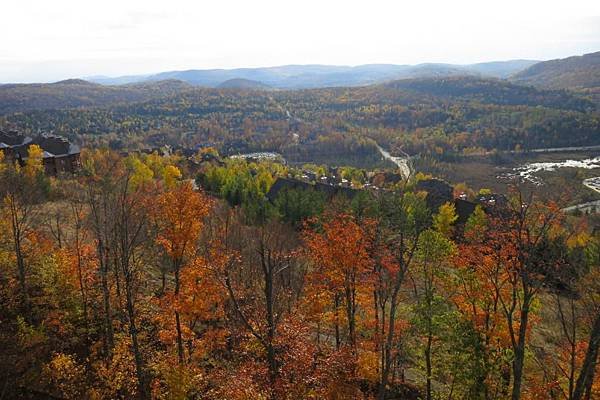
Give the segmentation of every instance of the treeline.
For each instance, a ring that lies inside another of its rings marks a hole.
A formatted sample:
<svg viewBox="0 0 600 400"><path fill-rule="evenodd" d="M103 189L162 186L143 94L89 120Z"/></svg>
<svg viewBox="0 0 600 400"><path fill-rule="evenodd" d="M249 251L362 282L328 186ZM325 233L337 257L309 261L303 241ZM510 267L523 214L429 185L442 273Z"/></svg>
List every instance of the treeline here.
<svg viewBox="0 0 600 400"><path fill-rule="evenodd" d="M280 152L300 161L318 161L335 153L340 155L339 142L349 143L341 150L346 158L365 159L364 142L371 138L387 148L403 148L410 153L424 153L437 157L453 157L474 152L587 145L597 144L596 138L600 125L600 116L590 100L565 91L546 91L520 86L497 80L470 78L427 79L400 81L391 84L356 88L336 88L277 92L205 89L196 88L173 92L172 96L156 96L147 101L130 104L110 105L104 108L69 109L11 114L0 118L0 129L20 129L24 132L52 131L89 146L110 145L114 148L131 149L164 145L191 147L208 143L217 146L222 154L264 150ZM372 148L367 150L371 161L375 162L376 158Z"/></svg>
<svg viewBox="0 0 600 400"><path fill-rule="evenodd" d="M407 182L396 191L358 194L353 200L318 197L312 192L282 192L272 205L264 196L279 171L274 165L231 164L214 167L201 181L208 191L196 191L178 169L178 160L151 155L122 157L105 149L84 154L82 173L70 178L56 179L42 175L42 154L34 145L25 168L0 163L0 231L0 384L3 398L48 398L335 399L452 398L475 399L582 399L600 396L597 362L600 333L599 240L579 219L563 216L554 205L522 198L516 190L505 208L477 209L460 224L451 203L431 211L426 194L415 190L415 182Z"/></svg>
<svg viewBox="0 0 600 400"><path fill-rule="evenodd" d="M504 105L517 105L536 106L584 112L595 109L595 105L591 100L576 96L565 90L542 90L529 86L523 86L502 80L498 80L469 77L445 77L447 78L403 80L389 84L394 88L419 92L437 96L473 101L489 104Z"/></svg>
<svg viewBox="0 0 600 400"><path fill-rule="evenodd" d="M184 82L171 80L141 84L137 84L118 86L104 86L77 79L71 79L54 83L44 84L6 84L0 86L0 115L38 110L54 110L58 109L107 106L144 101L159 97L164 97L185 91L192 87Z"/></svg>

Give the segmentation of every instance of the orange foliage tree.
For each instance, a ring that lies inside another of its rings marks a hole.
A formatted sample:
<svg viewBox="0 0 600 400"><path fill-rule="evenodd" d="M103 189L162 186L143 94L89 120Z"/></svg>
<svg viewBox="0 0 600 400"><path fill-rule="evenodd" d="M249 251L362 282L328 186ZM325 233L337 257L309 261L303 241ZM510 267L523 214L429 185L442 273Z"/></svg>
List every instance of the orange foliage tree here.
<svg viewBox="0 0 600 400"><path fill-rule="evenodd" d="M174 289L172 294L166 295L165 303L169 304L174 309L177 350L179 363L183 364L185 359L181 318L182 308L186 306L180 297L181 287L181 276L182 270L188 267L191 275L195 276L198 265L203 262L199 259L199 241L204 219L210 211L212 202L204 195L194 190L189 183L187 182L174 186L157 197L154 211L154 219L158 229L156 242L162 247L170 262L174 277ZM194 280L186 276L188 283L187 289L201 289L193 284ZM186 300L190 300L189 295L194 296L193 292L187 293ZM192 299L192 303L197 303L197 299Z"/></svg>

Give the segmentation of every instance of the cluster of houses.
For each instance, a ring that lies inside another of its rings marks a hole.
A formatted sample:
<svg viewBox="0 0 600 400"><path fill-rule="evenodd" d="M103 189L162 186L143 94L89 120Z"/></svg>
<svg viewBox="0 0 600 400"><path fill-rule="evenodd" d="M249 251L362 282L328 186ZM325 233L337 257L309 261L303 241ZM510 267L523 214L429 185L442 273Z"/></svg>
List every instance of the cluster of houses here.
<svg viewBox="0 0 600 400"><path fill-rule="evenodd" d="M80 167L80 148L76 145L71 143L65 138L59 136L48 134L41 134L34 137L27 136L15 131L4 132L0 130L0 149L4 154L5 160L9 162L18 163L23 166L27 161L30 146L37 145L43 150L43 163L46 174L51 175L57 175L63 173L71 173L77 171Z"/></svg>
<svg viewBox="0 0 600 400"><path fill-rule="evenodd" d="M47 134L30 137L14 131L8 132L0 131L0 150L4 152L5 158L8 162L15 162L23 165L27 162L29 147L37 144L43 151L43 165L47 174L52 175L76 172L80 167L80 148L63 137ZM267 194L269 200L274 201L281 190L290 189L315 190L324 194L329 198L339 195L343 195L351 199L362 190L373 190L397 183L402 179L402 175L392 172L367 172L367 182L361 189L352 186L351 182L341 177L341 172L338 168L330 167L323 176L318 176L314 171L302 170L299 177L279 177L274 183ZM469 200L463 195L454 198L453 187L444 180L433 179L420 180L417 184L416 189L427 193L426 200L428 207L432 210L437 210L442 204L449 202L455 204L459 224L465 223L478 205L482 206L488 212L504 208L508 202L504 196L496 194L481 194L473 200ZM203 153L201 160L194 160L192 156L187 159L198 167L201 164L222 164L222 160L211 152ZM164 154L172 154L173 149L169 148L149 149Z"/></svg>
<svg viewBox="0 0 600 400"><path fill-rule="evenodd" d="M434 212L438 210L441 205L445 203L449 203L454 204L457 216L457 225L464 225L478 206L482 207L487 214L496 214L506 211L508 207L508 200L505 195L493 193L476 195L473 200L468 200L466 194L461 194L455 198L453 187L445 181L440 179L432 178L419 181L416 186L416 190L426 192L427 194L425 199L429 209Z"/></svg>
<svg viewBox="0 0 600 400"><path fill-rule="evenodd" d="M440 179L433 178L429 179L421 180L416 184L416 190L426 192L425 200L429 209L436 212L442 204L449 203L454 204L458 218L456 224L461 225L466 223L468 219L474 212L477 206L481 206L487 213L494 213L501 212L506 209L508 205L508 201L506 197L500 194L491 193L477 195L474 200L469 200L464 196L455 197L453 187L445 181ZM357 189L337 184L323 183L318 181L313 183L303 180L286 177L278 177L267 194L267 198L273 202L281 191L286 190L313 190L323 193L328 199L342 194L349 199L353 198L362 190L373 190L368 188Z"/></svg>
<svg viewBox="0 0 600 400"><path fill-rule="evenodd" d="M341 194L350 200L363 190L378 191L398 183L403 179L401 174L390 171L370 171L365 174L367 182L360 187L354 187L349 180L342 178L342 172L339 168L330 166L319 174L311 169L303 169L292 176L278 177L271 187L266 196L269 201L274 202L278 195L285 190L312 190L322 193L329 199ZM433 178L418 181L416 190L427 193L425 200L428 206L435 213L443 203L451 203L455 205L459 225L465 223L478 205L482 207L486 212L491 213L507 208L508 201L505 196L498 194L480 194L470 201L465 194L454 197L454 188L444 180ZM224 165L223 161L215 153L205 152L198 158L197 156L188 158L191 171L200 173L206 165ZM249 161L256 161L252 158L243 157Z"/></svg>
<svg viewBox="0 0 600 400"><path fill-rule="evenodd" d="M387 187L402 181L402 175L398 173L390 171L368 171L366 174L366 178L367 182L362 185L355 187L354 183L347 179L343 178L340 168L334 167L328 167L324 174L320 175L313 171L305 169L302 170L299 179L309 183L317 183L348 188L361 189L375 189Z"/></svg>
<svg viewBox="0 0 600 400"><path fill-rule="evenodd" d="M41 134L34 137L30 137L14 131L8 132L0 131L0 150L4 152L5 158L8 162L14 162L23 165L27 162L29 147L37 144L43 151L43 164L47 175L55 175L76 172L80 167L80 148L62 137L48 134ZM339 195L352 199L362 190L379 190L384 187L398 183L403 178L400 174L387 171L368 172L366 177L368 181L361 189L353 187L352 183L342 177L341 171L337 168L331 167L322 175L317 175L313 170L302 170L299 177L279 177L274 183L267 194L267 198L273 202L281 190L288 189L315 190L324 194L329 198ZM463 196L454 199L453 187L443 180L437 179L426 179L418 182L416 189L427 193L426 201L430 210L437 210L439 206L447 202L454 203L458 217L458 223L464 223L474 211L477 205L481 205L487 211L502 208L506 205L507 201L504 196L496 194L481 194L472 201ZM210 152L205 152L199 160L189 154L188 160L197 168L204 164L223 164L222 160L216 155ZM156 149L150 149L141 152L152 152L157 151L161 154L168 155L173 152L173 148L163 147ZM263 154L256 153L256 158L262 159ZM270 159L274 153L268 153Z"/></svg>

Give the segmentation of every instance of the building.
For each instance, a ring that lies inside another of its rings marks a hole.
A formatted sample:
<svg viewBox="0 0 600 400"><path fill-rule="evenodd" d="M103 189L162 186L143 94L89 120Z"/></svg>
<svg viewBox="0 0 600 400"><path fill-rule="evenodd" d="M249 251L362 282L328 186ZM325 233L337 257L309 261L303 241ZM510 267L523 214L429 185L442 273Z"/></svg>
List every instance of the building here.
<svg viewBox="0 0 600 400"><path fill-rule="evenodd" d="M427 195L425 199L428 207L432 213L437 213L441 205L445 203L450 203L454 201L453 194L453 187L444 181L436 178L427 179L418 181L416 185L416 191L423 191L427 193Z"/></svg>
<svg viewBox="0 0 600 400"><path fill-rule="evenodd" d="M317 192L325 194L328 199L338 195L342 195L349 199L354 198L359 191L348 187L341 187L318 182L313 184L301 180L289 178L278 177L271 187L269 191L266 195L270 202L274 202L278 195L283 190L313 190Z"/></svg>
<svg viewBox="0 0 600 400"><path fill-rule="evenodd" d="M59 136L48 134L41 134L33 138L24 135L14 131L8 132L0 131L0 149L4 152L6 160L17 162L22 165L26 163L29 147L34 144L39 146L43 151L43 163L45 171L48 175L55 175L63 173L72 173L76 171L80 168L80 150L79 146L72 144L65 138Z"/></svg>

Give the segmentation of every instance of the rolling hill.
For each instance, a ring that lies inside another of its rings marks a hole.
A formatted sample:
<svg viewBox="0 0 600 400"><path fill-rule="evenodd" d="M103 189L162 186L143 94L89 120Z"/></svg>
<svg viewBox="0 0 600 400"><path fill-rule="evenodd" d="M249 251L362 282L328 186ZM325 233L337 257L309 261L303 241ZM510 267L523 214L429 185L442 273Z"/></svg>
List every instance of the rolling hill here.
<svg viewBox="0 0 600 400"><path fill-rule="evenodd" d="M431 63L414 65L372 64L353 66L303 65L291 65L262 68L219 69L175 71L162 72L152 75L126 76L112 78L106 77L93 77L88 79L94 82L107 85L119 85L140 82L149 82L170 79L180 80L196 86L209 87L218 87L225 82L234 79L256 81L274 88L293 89L350 86L361 86L399 79L406 79L424 77L437 77L470 75L501 78L505 78L536 63L530 60L513 60L507 61L462 65Z"/></svg>
<svg viewBox="0 0 600 400"><path fill-rule="evenodd" d="M551 108L566 109L584 112L593 110L597 107L592 101L579 97L564 90L553 90L539 89L534 87L518 85L505 80L484 78L469 76L456 76L458 77L426 78L394 81L385 85L396 89L415 92L448 99L464 101L475 101L486 104L509 105L541 106Z"/></svg>
<svg viewBox="0 0 600 400"><path fill-rule="evenodd" d="M37 110L97 107L138 102L171 95L193 88L188 84L181 81L172 80L140 83L118 86L107 86L78 79L71 79L49 84L9 84L0 86L0 115L18 112Z"/></svg>
<svg viewBox="0 0 600 400"><path fill-rule="evenodd" d="M86 90L86 96L102 106L56 108L17 113L0 116L0 130L16 129L26 133L45 131L65 136L75 141L100 146L118 142L120 147L172 145L192 147L209 143L225 154L259 151L279 151L291 160L317 162L342 162L337 156L353 154L354 162L361 162L369 145L371 156L378 157L369 140L374 140L386 148L402 148L409 153L459 155L466 151L499 150L578 146L597 145L600 122L592 102L577 94L564 90L548 90L514 84L505 80L465 76L437 78L419 78L359 87L338 87L303 90L254 90L190 87L180 82L151 82L109 88L82 82L44 85L45 92L58 88L63 96L54 96L52 105L68 98L67 86L76 93ZM149 95L158 85L175 86L175 95ZM124 94L145 100L128 102ZM32 87L25 86L32 97ZM0 86L0 97L5 94Z"/></svg>
<svg viewBox="0 0 600 400"><path fill-rule="evenodd" d="M221 89L249 89L264 90L268 90L272 87L261 82L252 80L235 78L237 79L231 79L221 83L217 87Z"/></svg>
<svg viewBox="0 0 600 400"><path fill-rule="evenodd" d="M512 80L517 83L555 89L563 88L574 89L596 89L600 88L600 52L596 52L580 56L576 56L563 59L552 60L538 63L527 68L513 75Z"/></svg>

